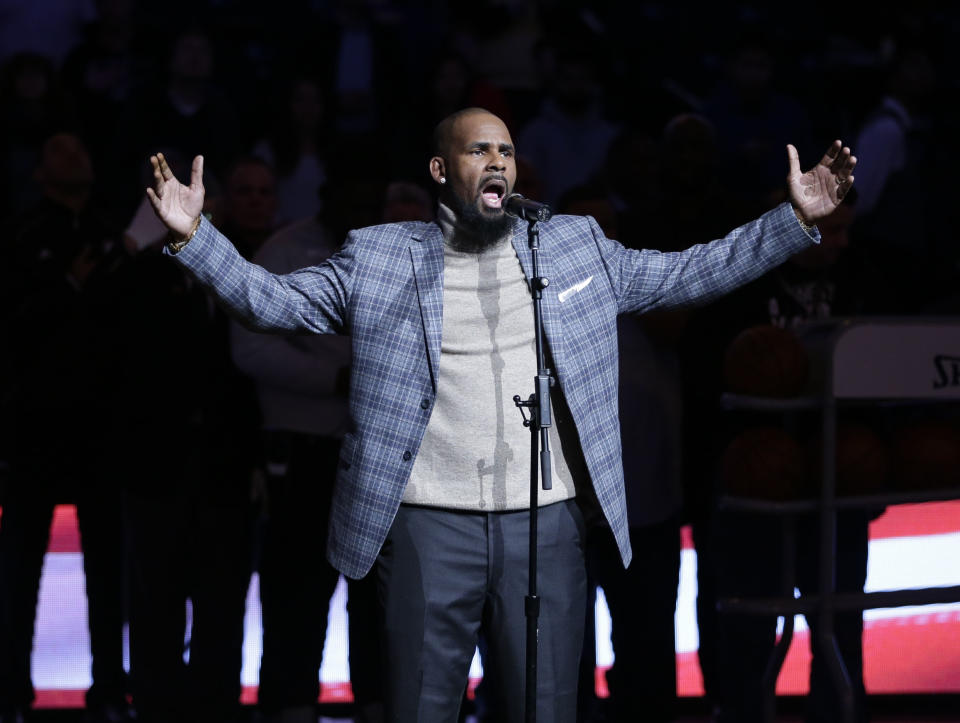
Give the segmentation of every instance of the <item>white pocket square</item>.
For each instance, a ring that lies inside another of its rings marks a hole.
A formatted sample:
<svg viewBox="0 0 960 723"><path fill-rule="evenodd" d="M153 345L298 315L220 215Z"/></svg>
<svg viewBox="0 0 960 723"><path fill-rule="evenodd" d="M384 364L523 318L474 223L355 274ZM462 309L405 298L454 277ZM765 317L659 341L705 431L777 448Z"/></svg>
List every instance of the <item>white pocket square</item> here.
<svg viewBox="0 0 960 723"><path fill-rule="evenodd" d="M593 276L591 276L558 293L558 300L562 303L569 297L585 288L591 283Z"/></svg>

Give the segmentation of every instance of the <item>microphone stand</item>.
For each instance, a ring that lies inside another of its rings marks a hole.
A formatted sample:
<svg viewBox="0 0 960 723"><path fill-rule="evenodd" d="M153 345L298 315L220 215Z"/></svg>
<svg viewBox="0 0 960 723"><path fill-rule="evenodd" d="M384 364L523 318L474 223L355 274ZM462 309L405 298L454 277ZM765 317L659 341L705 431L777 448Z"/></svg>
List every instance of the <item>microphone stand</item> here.
<svg viewBox="0 0 960 723"><path fill-rule="evenodd" d="M538 465L542 476L544 490L552 490L550 445L548 430L551 425L550 388L552 380L551 372L545 365L542 312L542 292L549 284L549 279L539 276L539 221L549 219L549 210L544 219L528 218L528 239L532 257L532 276L530 286L534 307L537 374L534 380L535 390L525 402L518 394L513 397L514 404L520 409L524 425L531 429L529 547L528 593L525 599L526 631L526 664L525 723L536 723L538 623L540 600L537 594L537 575ZM530 412L529 419L524 412L525 407Z"/></svg>

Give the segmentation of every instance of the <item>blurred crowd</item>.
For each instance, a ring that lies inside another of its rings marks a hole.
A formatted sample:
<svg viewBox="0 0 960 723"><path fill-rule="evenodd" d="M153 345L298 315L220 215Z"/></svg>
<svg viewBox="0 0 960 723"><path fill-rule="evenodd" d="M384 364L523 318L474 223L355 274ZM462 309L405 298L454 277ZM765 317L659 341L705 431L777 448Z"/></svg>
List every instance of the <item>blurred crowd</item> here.
<svg viewBox="0 0 960 723"><path fill-rule="evenodd" d="M326 518L346 412L350 359L345 340L264 337L237 326L181 270L160 254L166 235L145 198L150 154L162 151L181 180L198 153L206 159L207 215L247 257L278 273L317 263L336 251L348 229L391 221L433 219L435 201L427 170L433 126L455 109L481 105L505 119L518 148L518 191L563 213L589 214L625 246L673 251L713 239L786 200L787 142L796 145L805 170L838 137L858 156L854 192L821 230L822 244L726 299L701 309L622 319L621 421L635 562L623 571L608 530L596 530L587 560L611 610L616 661L607 676L611 700L593 701L591 645L585 646L584 720L671 720L675 713L674 620L682 525L692 525L700 563L700 659L706 691L722 721L759 721L759 680L775 628L768 620L725 620L716 613L717 596L777 589L773 548L757 549L758 535L776 539L778 532L715 514L723 450L744 422L728 423L720 407L724 351L745 328L848 315L955 315L960 312L957 208L952 196L960 123L960 10L946 4L918 2L870 10L816 3L801 10L749 3L475 0L289 0L271 7L245 0L0 2L0 213L4 229L0 270L0 722L23 720L34 697L29 661L40 572L54 504L77 504L84 556L93 662L87 705L90 721L128 720L157 721L229 721L238 715L244 606L251 573L259 572L264 628L259 709L268 721L314 721L328 602L338 576L324 561ZM380 682L375 595L362 580L349 582L351 674L358 720L377 720ZM864 587L868 510L842 521L842 586ZM862 678L858 620L850 619L839 643L854 682ZM830 720L831 692L815 670L810 721ZM122 661L122 627L130 623L130 673Z"/></svg>

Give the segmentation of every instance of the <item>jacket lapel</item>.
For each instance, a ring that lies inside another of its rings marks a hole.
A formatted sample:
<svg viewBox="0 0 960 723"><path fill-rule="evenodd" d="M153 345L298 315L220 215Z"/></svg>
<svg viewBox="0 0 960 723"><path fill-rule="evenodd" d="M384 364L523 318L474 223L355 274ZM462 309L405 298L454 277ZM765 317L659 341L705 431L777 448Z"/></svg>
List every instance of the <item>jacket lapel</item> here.
<svg viewBox="0 0 960 723"><path fill-rule="evenodd" d="M434 389L436 392L441 350L443 299L443 235L438 225L432 224L422 235L416 236L410 245L410 250L418 298Z"/></svg>
<svg viewBox="0 0 960 723"><path fill-rule="evenodd" d="M542 296L542 307L544 330L548 343L547 354L552 356L554 366L559 367L563 358L564 348L559 304L557 298L557 280L554 276L554 267L552 255L549 251L548 244L544 244L544 233L541 227L540 236L541 241L538 256L539 273L550 281ZM533 275L532 260L532 253L529 247L527 224L518 222L515 226L512 242L521 264L525 276L529 282Z"/></svg>

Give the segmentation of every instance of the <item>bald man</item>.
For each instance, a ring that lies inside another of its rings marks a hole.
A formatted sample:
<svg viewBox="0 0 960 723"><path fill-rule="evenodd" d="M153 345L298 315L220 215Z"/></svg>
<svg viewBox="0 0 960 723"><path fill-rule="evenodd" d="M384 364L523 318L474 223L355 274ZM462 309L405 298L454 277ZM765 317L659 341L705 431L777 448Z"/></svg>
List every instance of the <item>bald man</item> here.
<svg viewBox="0 0 960 723"><path fill-rule="evenodd" d="M329 561L350 578L376 572L382 605L387 649L388 716L391 721L456 721L479 631L488 643L487 675L493 679L501 719L518 722L524 718L524 597L527 591L530 438L511 399L528 394L536 371L533 304L527 285L532 272L526 225L505 214L504 205L517 180L514 142L503 121L481 108L457 111L437 125L429 171L440 192L436 221L394 223L351 231L341 250L322 264L279 277L245 261L201 214L203 158L195 159L189 187L177 182L161 156L151 157L156 185L146 192L173 236L167 252L212 290L234 316L252 328L277 333L348 333L353 356L349 403L352 426L342 445L327 548ZM692 304L719 296L771 269L820 238L814 224L838 205L850 184L855 160L837 140L813 169L801 174L795 148L788 146L790 201L712 243L669 254L631 250L608 238L591 217L557 216L542 225L541 273L552 281L543 293L544 332L556 383L551 390L553 489L539 493L538 534L540 626L537 719L543 721L574 721L585 603L584 526L603 517L613 532L624 564L630 560L617 408L617 315ZM576 148L556 150L578 164Z"/></svg>

